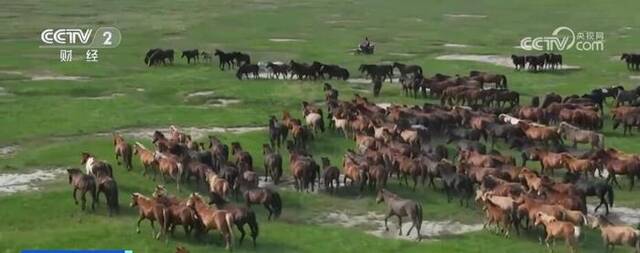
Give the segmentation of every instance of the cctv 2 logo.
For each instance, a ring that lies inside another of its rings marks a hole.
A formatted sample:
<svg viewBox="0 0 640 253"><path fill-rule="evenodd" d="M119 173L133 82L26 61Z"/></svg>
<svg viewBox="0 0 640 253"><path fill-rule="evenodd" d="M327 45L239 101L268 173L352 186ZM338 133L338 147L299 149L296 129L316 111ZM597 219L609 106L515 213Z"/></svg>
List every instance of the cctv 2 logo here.
<svg viewBox="0 0 640 253"><path fill-rule="evenodd" d="M52 28L44 29L39 36L43 44L40 48L115 48L121 43L121 33L116 27L101 27L95 30L90 28L85 29L81 28L58 28L56 29Z"/></svg>

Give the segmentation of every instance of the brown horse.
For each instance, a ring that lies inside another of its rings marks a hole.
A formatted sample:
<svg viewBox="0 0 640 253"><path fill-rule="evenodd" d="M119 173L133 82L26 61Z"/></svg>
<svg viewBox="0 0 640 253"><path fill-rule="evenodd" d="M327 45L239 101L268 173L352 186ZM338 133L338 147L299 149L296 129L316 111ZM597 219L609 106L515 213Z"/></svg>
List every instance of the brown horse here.
<svg viewBox="0 0 640 253"><path fill-rule="evenodd" d="M230 192L232 187L228 181L212 171L208 171L206 174L206 180L208 183L209 188L209 192L213 195L216 195L222 198L226 198Z"/></svg>
<svg viewBox="0 0 640 253"><path fill-rule="evenodd" d="M485 83L494 83L496 86L496 88L503 89L507 89L507 79L505 75L499 74L492 74L484 72L476 71L470 71L469 75L472 79L480 82L480 87L483 88Z"/></svg>
<svg viewBox="0 0 640 253"><path fill-rule="evenodd" d="M239 142L232 142L231 145L231 155L234 156L235 160L235 165L243 171L249 170L253 170L253 161L252 157L250 153L246 151L244 151Z"/></svg>
<svg viewBox="0 0 640 253"><path fill-rule="evenodd" d="M96 159L94 155L91 154L86 152L82 152L81 155L82 159L81 160L81 165L85 165L86 173L87 174L94 175L94 176L98 174L99 173L103 173L113 178L113 170L110 164L109 164L105 161L101 161Z"/></svg>
<svg viewBox="0 0 640 253"><path fill-rule="evenodd" d="M153 230L151 235L158 239L163 235L166 235L168 224L169 219L170 219L168 210L162 205L154 200L143 195L139 193L131 193L132 198L130 206L133 207L138 207L139 214L139 218L137 222L137 227L136 232L140 234L140 223L146 219L150 221L150 224ZM156 235L154 222L157 220L161 227L159 232Z"/></svg>
<svg viewBox="0 0 640 253"><path fill-rule="evenodd" d="M387 221L390 217L394 216L398 217L398 235L402 235L402 218L408 216L412 223L412 225L406 235L408 236L415 226L417 233L417 240L421 242L421 229L423 213L421 204L413 200L403 199L396 195L385 189L379 189L376 199L376 203L386 202L388 209L385 219L385 230L388 231Z"/></svg>
<svg viewBox="0 0 640 253"><path fill-rule="evenodd" d="M530 124L523 121L519 121L518 125L529 139L532 141L539 141L545 143L546 146L550 140L554 145L562 144L562 140L557 132L556 128L538 125Z"/></svg>
<svg viewBox="0 0 640 253"><path fill-rule="evenodd" d="M269 211L268 217L268 221L273 217L274 219L279 217L282 211L282 200L278 192L265 188L254 188L244 192L244 196L246 204L249 208L253 204L261 204Z"/></svg>
<svg viewBox="0 0 640 253"><path fill-rule="evenodd" d="M155 159L158 164L158 169L162 176L164 183L167 177L173 178L176 182L177 186L177 190L180 191L180 186L183 175L183 164L177 161L176 157L168 154L163 153L156 151L154 155ZM154 179L155 182L155 176Z"/></svg>
<svg viewBox="0 0 640 253"><path fill-rule="evenodd" d="M539 211L536 215L536 219L535 226L543 224L545 228L546 234L545 242L548 249L550 248L549 240L551 240L554 245L555 243L555 238L564 238L568 247L572 253L576 251L577 245L577 241L580 236L580 228L573 225L572 223L564 221L560 221L556 218L552 216L547 215Z"/></svg>
<svg viewBox="0 0 640 253"><path fill-rule="evenodd" d="M309 185L311 188L311 192L315 191L315 181L319 174L319 167L314 160L310 157L304 156L295 152L290 155L290 168L295 181L295 186L297 191L302 191L304 190L309 191Z"/></svg>
<svg viewBox="0 0 640 253"><path fill-rule="evenodd" d="M136 143L134 147L134 154L139 156L139 158L144 168L143 172L143 176L147 174L149 169L153 171L155 176L157 173L158 163L155 158L153 152L145 148L141 143L137 142Z"/></svg>
<svg viewBox="0 0 640 253"><path fill-rule="evenodd" d="M563 162L562 155L564 153L557 153L551 152L545 149L535 148L531 151L535 157L535 158L539 159L541 166L541 173L544 175L546 171L551 171L553 175L555 169L561 169L565 167Z"/></svg>
<svg viewBox="0 0 640 253"><path fill-rule="evenodd" d="M116 133L113 133L113 144L115 148L115 157L118 164L118 165L122 164L119 158L122 157L122 159L127 169L130 170L132 169L132 149L131 145L127 143L121 135Z"/></svg>
<svg viewBox="0 0 640 253"><path fill-rule="evenodd" d="M614 225L609 222L604 216L600 215L599 216L592 218L590 224L592 228L599 228L601 231L601 236L606 248L606 252L610 252L613 251L616 245L627 245L633 247L635 253L640 253L640 230L629 226L619 225Z"/></svg>
<svg viewBox="0 0 640 253"><path fill-rule="evenodd" d="M86 193L89 192L92 199L92 203L91 206L92 210L95 210L95 205L97 201L97 190L95 178L93 176L85 174L79 169L72 168L74 169L67 169L68 175L69 184L73 185L73 194L74 202L77 206L78 203L76 194L79 189L81 192L81 209L85 211L86 203Z"/></svg>
<svg viewBox="0 0 640 253"><path fill-rule="evenodd" d="M619 153L612 149L607 150L600 150L595 153L592 157L601 163L603 163L606 170L610 173L606 181L610 183L614 183L620 187L615 175L625 175L629 178L630 182L630 191L633 189L635 181L636 176L640 175L640 159L634 156L629 157Z"/></svg>
<svg viewBox="0 0 640 253"><path fill-rule="evenodd" d="M278 184L283 173L282 164L282 156L278 153L274 151L272 147L267 144L263 144L263 151L264 161L265 175L266 173L265 181L269 176L273 180L275 184Z"/></svg>
<svg viewBox="0 0 640 253"><path fill-rule="evenodd" d="M558 133L564 138L568 141L573 142L573 146L577 148L577 143L586 143L590 144L592 149L596 148L603 149L605 139L604 134L589 130L584 130L565 122L560 122L558 129Z"/></svg>
<svg viewBox="0 0 640 253"><path fill-rule="evenodd" d="M209 206L198 193L192 193L187 202L187 206L193 209L204 225L205 233L209 230L219 230L224 240L226 249L231 250L233 242L233 214L224 210L217 210Z"/></svg>
<svg viewBox="0 0 640 253"><path fill-rule="evenodd" d="M324 183L325 190L330 192L335 194L335 190L339 187L339 180L340 172L338 168L330 165L330 161L328 157L323 157L321 158L322 168L322 179Z"/></svg>
<svg viewBox="0 0 640 253"><path fill-rule="evenodd" d="M247 206L239 206L228 202L222 198L213 195L211 199L211 203L215 204L218 209L224 210L230 212L233 216L233 220L241 235L239 239L239 244L241 245L243 241L246 234L244 229L244 225L248 224L251 231L252 242L254 247L256 246L256 240L258 236L259 232L259 228L255 213L254 211Z"/></svg>
<svg viewBox="0 0 640 253"><path fill-rule="evenodd" d="M118 188L116 181L111 177L102 172L98 172L96 176L97 187L96 200L99 204L99 196L102 192L105 196L107 204L109 217L116 213L116 215L119 211Z"/></svg>
<svg viewBox="0 0 640 253"><path fill-rule="evenodd" d="M588 178L588 175L594 173L598 165L591 159L580 159L573 156L567 153L562 153L562 161L569 172L577 174L584 173L585 177Z"/></svg>
<svg viewBox="0 0 640 253"><path fill-rule="evenodd" d="M200 222L197 218L197 216L194 210L186 206L186 201L182 201L173 196L168 195L164 186L158 185L155 189L153 195L155 201L163 205L167 210L169 214L169 218L167 226L168 231L173 235L176 225L182 225L185 233L188 237L193 229L197 227Z"/></svg>

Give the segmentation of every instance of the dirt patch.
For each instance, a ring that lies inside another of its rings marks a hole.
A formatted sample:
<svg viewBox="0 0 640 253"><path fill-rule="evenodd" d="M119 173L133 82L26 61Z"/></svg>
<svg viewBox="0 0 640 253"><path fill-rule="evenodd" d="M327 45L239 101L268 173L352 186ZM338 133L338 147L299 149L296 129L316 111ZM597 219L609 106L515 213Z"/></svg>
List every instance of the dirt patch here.
<svg viewBox="0 0 640 253"><path fill-rule="evenodd" d="M214 94L214 91L208 90L206 91L200 91L187 94L187 98L202 96L210 96Z"/></svg>
<svg viewBox="0 0 640 253"><path fill-rule="evenodd" d="M202 128L194 127L178 127L179 130L183 132L192 136L192 138L197 139L206 138L209 134L216 133L226 133L241 134L258 131L263 131L267 129L266 127L262 126L247 126L245 127L230 127L226 128L222 127L206 127ZM160 131L164 133L169 133L169 127L162 127L160 128L132 128L116 130L115 132L117 132L127 137L137 139L146 139L151 138L156 130ZM111 136L112 132L108 132L104 133L98 133L94 136Z"/></svg>
<svg viewBox="0 0 640 253"><path fill-rule="evenodd" d="M635 75L633 76L629 76L630 79L635 80L640 80L640 76L639 75Z"/></svg>
<svg viewBox="0 0 640 253"><path fill-rule="evenodd" d="M500 66L514 68L514 66L511 58L506 56L492 55L478 55L454 54L449 55L442 55L435 58L438 60L451 60L472 61L492 64ZM573 70L582 68L580 66L562 65L559 69Z"/></svg>
<svg viewBox="0 0 640 253"><path fill-rule="evenodd" d="M444 47L461 48L467 48L472 47L472 46L464 44L448 43L443 44Z"/></svg>
<svg viewBox="0 0 640 253"><path fill-rule="evenodd" d="M144 92L146 90L143 88L136 88L136 91L140 92Z"/></svg>
<svg viewBox="0 0 640 253"><path fill-rule="evenodd" d="M8 145L10 146L6 146L0 147L0 158L4 158L13 156L19 149L19 146L15 145Z"/></svg>
<svg viewBox="0 0 640 253"><path fill-rule="evenodd" d="M303 39L299 39L283 38L270 38L269 41L274 42L305 42L307 41Z"/></svg>
<svg viewBox="0 0 640 253"><path fill-rule="evenodd" d="M113 93L113 94L106 96L85 97L76 97L76 99L89 100L106 100L115 99L115 98L124 96L126 94L120 93Z"/></svg>
<svg viewBox="0 0 640 253"><path fill-rule="evenodd" d="M241 103L241 100L237 99L229 99L217 98L213 98L215 99L210 99L206 101L204 105L198 106L196 107L226 107L230 105L237 104Z"/></svg>
<svg viewBox="0 0 640 253"><path fill-rule="evenodd" d="M360 23L363 21L357 20L329 20L324 23L331 24L341 24L356 23Z"/></svg>
<svg viewBox="0 0 640 253"><path fill-rule="evenodd" d="M402 227L403 235L398 235L397 218L392 218L388 223L389 227L389 231L385 231L384 222L385 214L378 214L374 212L369 212L364 215L354 215L343 212L330 212L317 218L313 222L321 224L338 225L349 228L358 228L362 229L367 233L378 237L385 238L409 240L415 240L417 233L415 229L406 237L406 232L411 227L411 223L406 218ZM482 230L483 224L463 224L456 221L430 221L426 220L422 222L421 234L423 239L433 239L440 236L461 234L478 231Z"/></svg>
<svg viewBox="0 0 640 253"><path fill-rule="evenodd" d="M26 77L33 81L57 80L70 81L76 81L89 80L89 77L81 76L71 76L51 74L52 73L41 74L27 73L20 71L6 70L2 70L4 71L0 71L1 74L18 75Z"/></svg>
<svg viewBox="0 0 640 253"><path fill-rule="evenodd" d="M55 179L56 177L66 173L66 168L55 168L57 169L37 170L33 171L29 173L10 173L0 174L0 194L11 194L19 192L28 191L38 190L40 185L45 181L49 181Z"/></svg>
<svg viewBox="0 0 640 253"><path fill-rule="evenodd" d="M452 18L471 18L476 19L487 18L487 16L486 15L470 14L443 14L447 17Z"/></svg>

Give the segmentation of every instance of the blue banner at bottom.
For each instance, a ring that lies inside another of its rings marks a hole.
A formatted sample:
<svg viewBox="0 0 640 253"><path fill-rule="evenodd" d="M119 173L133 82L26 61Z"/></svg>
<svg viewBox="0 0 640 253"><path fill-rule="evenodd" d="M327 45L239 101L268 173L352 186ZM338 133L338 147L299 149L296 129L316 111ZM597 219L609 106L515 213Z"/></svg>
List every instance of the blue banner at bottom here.
<svg viewBox="0 0 640 253"><path fill-rule="evenodd" d="M133 253L133 251L131 250L22 250L21 253Z"/></svg>

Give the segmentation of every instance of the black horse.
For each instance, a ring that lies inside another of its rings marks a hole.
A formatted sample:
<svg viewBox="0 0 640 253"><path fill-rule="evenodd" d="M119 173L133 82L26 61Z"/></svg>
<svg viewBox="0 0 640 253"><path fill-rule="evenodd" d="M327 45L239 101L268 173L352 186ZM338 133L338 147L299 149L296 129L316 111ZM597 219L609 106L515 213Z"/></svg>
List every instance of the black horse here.
<svg viewBox="0 0 640 253"><path fill-rule="evenodd" d="M273 76L277 79L279 79L282 74L283 79L287 79L286 78L289 72L290 66L286 64L276 64L272 62L268 62L267 67L267 68L271 70Z"/></svg>
<svg viewBox="0 0 640 253"><path fill-rule="evenodd" d="M242 79L243 74L248 80L249 78L249 74L250 74L254 77L252 78L258 79L259 77L259 66L256 64L245 64L241 66L240 66L238 70L237 71L236 76L239 80L243 80Z"/></svg>
<svg viewBox="0 0 640 253"><path fill-rule="evenodd" d="M164 50L159 48L154 48L156 49L150 49L146 54L144 61L148 66L158 65L161 63L165 66L168 62L169 64L173 64L174 58L174 50L172 49L168 49Z"/></svg>
<svg viewBox="0 0 640 253"><path fill-rule="evenodd" d="M290 78L293 78L294 75L298 76L299 81L300 80L305 79L309 79L314 78L315 80L315 75L313 70L308 64L304 63L299 63L292 60L290 62L291 71L290 74Z"/></svg>
<svg viewBox="0 0 640 253"><path fill-rule="evenodd" d="M214 55L219 57L219 68L222 70L224 70L224 66L226 65L229 67L227 68L232 68L233 66L234 55L231 53L226 53L218 49L216 49Z"/></svg>
<svg viewBox="0 0 640 253"><path fill-rule="evenodd" d="M511 58L513 63L515 67L515 70L520 70L525 68L526 63L525 56L511 55Z"/></svg>
<svg viewBox="0 0 640 253"><path fill-rule="evenodd" d="M362 74L366 74L368 76L372 79L380 78L383 82L388 77L391 81L393 74L393 66L389 65L385 65L365 64L361 64L359 68L359 70Z"/></svg>
<svg viewBox="0 0 640 253"><path fill-rule="evenodd" d="M240 52L232 52L231 54L236 65L236 66L240 67L246 64L250 64L251 62L250 56L247 54Z"/></svg>
<svg viewBox="0 0 640 253"><path fill-rule="evenodd" d="M625 61L629 70L639 70L640 68L640 54L627 53L623 53L625 54L622 54L620 59Z"/></svg>
<svg viewBox="0 0 640 253"><path fill-rule="evenodd" d="M187 58L188 64L192 63L191 62L192 59L194 62L195 63L199 61L199 57L200 53L198 49L193 49L191 50L183 50L182 53L181 58Z"/></svg>
<svg viewBox="0 0 640 253"><path fill-rule="evenodd" d="M608 215L609 213L609 207L612 207L614 202L614 191L612 186L605 181L601 180L590 180L582 178L579 174L575 174L569 172L564 175L564 182L573 183L583 196L583 197L592 196L597 196L600 202L593 212L597 212L600 207L604 204L605 210L605 214Z"/></svg>
<svg viewBox="0 0 640 253"><path fill-rule="evenodd" d="M319 74L322 76L327 75L329 79L335 78L343 80L347 80L349 77L349 71L345 68L343 68L337 65L324 65Z"/></svg>
<svg viewBox="0 0 640 253"><path fill-rule="evenodd" d="M423 72L422 67L418 65L409 65L396 62L394 62L392 66L394 67L392 68L397 68L401 75L401 76L405 76L409 74L415 75L418 74L422 74Z"/></svg>
<svg viewBox="0 0 640 253"><path fill-rule="evenodd" d="M541 71L543 70L546 62L546 58L545 54L537 56L533 55L525 56L525 60L529 66L529 70L534 72Z"/></svg>

